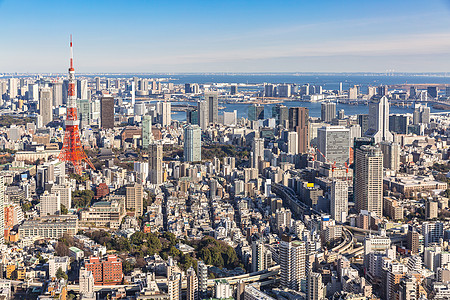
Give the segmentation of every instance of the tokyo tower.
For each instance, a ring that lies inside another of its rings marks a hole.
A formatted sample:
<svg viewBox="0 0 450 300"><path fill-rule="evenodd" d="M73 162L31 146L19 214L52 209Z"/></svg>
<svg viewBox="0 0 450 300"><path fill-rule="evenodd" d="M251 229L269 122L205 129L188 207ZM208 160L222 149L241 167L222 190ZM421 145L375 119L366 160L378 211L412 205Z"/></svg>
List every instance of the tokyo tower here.
<svg viewBox="0 0 450 300"><path fill-rule="evenodd" d="M70 36L70 48L71 52L69 72L68 100L65 125L65 132L63 146L58 157L59 160L66 162L66 166L69 162L69 167L75 174L81 175L83 168L82 161L86 162L93 170L95 168L85 153L80 141L79 122L77 115L77 106L75 92L75 73L73 65L73 59L72 36Z"/></svg>

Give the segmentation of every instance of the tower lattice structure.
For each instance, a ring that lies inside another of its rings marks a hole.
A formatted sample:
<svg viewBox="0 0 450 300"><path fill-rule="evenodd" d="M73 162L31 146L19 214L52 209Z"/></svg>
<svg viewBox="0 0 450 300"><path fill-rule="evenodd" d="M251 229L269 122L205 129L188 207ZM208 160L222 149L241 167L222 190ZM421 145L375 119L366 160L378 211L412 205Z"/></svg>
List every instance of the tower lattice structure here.
<svg viewBox="0 0 450 300"><path fill-rule="evenodd" d="M58 157L61 161L71 164L74 173L81 175L83 168L83 161L87 163L93 170L95 168L85 153L80 141L79 122L77 115L77 107L75 91L75 71L73 65L73 59L72 36L70 39L70 48L71 52L69 72L68 100L65 125L65 132L63 146Z"/></svg>

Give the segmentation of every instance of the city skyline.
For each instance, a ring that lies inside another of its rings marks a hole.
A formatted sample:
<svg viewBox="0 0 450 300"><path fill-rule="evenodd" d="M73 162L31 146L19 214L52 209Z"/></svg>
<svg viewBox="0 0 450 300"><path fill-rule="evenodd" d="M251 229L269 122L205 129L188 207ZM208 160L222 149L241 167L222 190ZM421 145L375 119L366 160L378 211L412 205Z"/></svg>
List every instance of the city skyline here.
<svg viewBox="0 0 450 300"><path fill-rule="evenodd" d="M9 58L0 64L1 72L27 72L34 73L47 72L64 73L68 52L66 48L68 34L73 33L76 61L80 73L107 72L145 73L186 72L384 72L391 69L400 72L446 72L449 68L450 32L444 29L449 25L450 4L446 1L435 0L424 3L417 1L409 1L406 6L404 1L367 3L363 4L348 0L344 4L327 1L317 4L288 1L276 6L267 1L239 3L234 1L207 3L197 1L186 3L175 1L168 3L156 3L138 1L131 3L97 1L93 3L82 1L70 5L53 1L42 3L26 2L0 1L0 26L5 47L0 50L0 56ZM39 23L38 33L31 29Z"/></svg>

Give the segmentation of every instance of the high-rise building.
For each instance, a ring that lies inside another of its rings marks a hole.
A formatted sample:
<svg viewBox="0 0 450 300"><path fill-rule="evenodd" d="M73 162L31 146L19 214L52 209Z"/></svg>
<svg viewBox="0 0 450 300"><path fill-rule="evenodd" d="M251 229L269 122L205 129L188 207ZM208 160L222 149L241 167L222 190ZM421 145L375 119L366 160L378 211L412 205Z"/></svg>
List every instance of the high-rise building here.
<svg viewBox="0 0 450 300"><path fill-rule="evenodd" d="M318 129L318 150L321 152L317 154L318 160L324 162L329 162L333 163L336 162L336 164L341 165L349 161L350 149L350 130L342 126L325 126Z"/></svg>
<svg viewBox="0 0 450 300"><path fill-rule="evenodd" d="M287 124L289 117L289 108L281 104L278 104L272 108L272 118L275 118L277 124L281 125L286 128L288 127L288 124Z"/></svg>
<svg viewBox="0 0 450 300"><path fill-rule="evenodd" d="M280 266L281 284L283 287L292 289L296 290L300 290L301 284L301 280L306 278L306 265L305 261L306 257L306 249L305 242L297 240L293 240L291 236L283 235L282 239L279 244L280 256L279 258L280 262Z"/></svg>
<svg viewBox="0 0 450 300"><path fill-rule="evenodd" d="M39 91L38 84L32 84L28 85L28 100L35 100L35 101L39 100ZM0 99L2 93L0 91Z"/></svg>
<svg viewBox="0 0 450 300"><path fill-rule="evenodd" d="M255 272L264 270L268 268L271 260L271 252L265 247L264 242L260 240L257 240L252 242L252 272Z"/></svg>
<svg viewBox="0 0 450 300"><path fill-rule="evenodd" d="M122 261L115 255L108 255L103 258L92 256L85 260L84 264L87 271L91 271L93 275L95 284L98 285L102 285L106 284L111 285L116 285L121 283L123 276L122 265Z"/></svg>
<svg viewBox="0 0 450 300"><path fill-rule="evenodd" d="M4 178L1 174L0 177L0 244L3 244L4 242L4 238L5 220L5 183Z"/></svg>
<svg viewBox="0 0 450 300"><path fill-rule="evenodd" d="M111 96L103 96L101 99L100 115L101 123L101 128L106 129L110 129L114 128L114 98Z"/></svg>
<svg viewBox="0 0 450 300"><path fill-rule="evenodd" d="M142 146L144 149L148 149L149 146L153 139L152 130L152 117L149 115L144 115L142 119Z"/></svg>
<svg viewBox="0 0 450 300"><path fill-rule="evenodd" d="M191 162L201 162L201 128L197 125L187 125L184 129L184 161Z"/></svg>
<svg viewBox="0 0 450 300"><path fill-rule="evenodd" d="M377 95L383 97L383 96L387 96L388 94L388 86L384 85L385 86L381 85L377 87Z"/></svg>
<svg viewBox="0 0 450 300"><path fill-rule="evenodd" d="M49 194L47 191L41 196L40 201L40 216L55 215L60 214L61 211L60 206L61 208L60 198L59 194Z"/></svg>
<svg viewBox="0 0 450 300"><path fill-rule="evenodd" d="M321 105L321 120L324 122L331 122L335 117L336 119L336 103L330 102L323 102Z"/></svg>
<svg viewBox="0 0 450 300"><path fill-rule="evenodd" d="M390 115L389 118L389 130L392 132L400 134L407 134L408 127L409 123L409 116L407 115L402 115L398 114L400 115Z"/></svg>
<svg viewBox="0 0 450 300"><path fill-rule="evenodd" d="M172 120L171 119L171 103L169 102L163 101L165 102L161 101L157 103L156 109L158 114L159 122L163 127L170 126Z"/></svg>
<svg viewBox="0 0 450 300"><path fill-rule="evenodd" d="M232 95L236 95L238 92L238 88L237 84L233 84L232 86L231 84L230 90L230 94Z"/></svg>
<svg viewBox="0 0 450 300"><path fill-rule="evenodd" d="M70 187L70 186L62 184L57 184L51 186L51 194L59 195L60 200L60 204L63 205L66 209L70 209L71 207L72 195L72 191Z"/></svg>
<svg viewBox="0 0 450 300"><path fill-rule="evenodd" d="M254 168L258 169L259 165L259 162L264 160L264 139L256 138L253 140L252 149L253 158L252 163L252 168Z"/></svg>
<svg viewBox="0 0 450 300"><path fill-rule="evenodd" d="M400 144L395 142L386 142L386 141L380 143L382 154L383 152L383 167L386 169L397 171L400 169Z"/></svg>
<svg viewBox="0 0 450 300"><path fill-rule="evenodd" d="M387 97L382 97L378 99L372 99L369 104L369 128L365 135L374 138L376 144L382 141L393 141L393 136L389 129L389 103Z"/></svg>
<svg viewBox="0 0 450 300"><path fill-rule="evenodd" d="M188 110L186 113L186 115L187 123L195 125L199 125L199 113L198 109L193 109L195 110Z"/></svg>
<svg viewBox="0 0 450 300"><path fill-rule="evenodd" d="M424 247L428 247L429 244L433 243L437 243L442 239L444 238L444 230L443 223L441 222L426 222L422 223L422 234L424 238Z"/></svg>
<svg viewBox="0 0 450 300"><path fill-rule="evenodd" d="M382 216L383 194L383 155L379 147L364 145L357 149L356 148L354 178L355 183L354 186L354 190L356 205L358 212L362 210L366 210L376 214L376 215L380 217Z"/></svg>
<svg viewBox="0 0 450 300"><path fill-rule="evenodd" d="M298 136L298 153L304 154L308 152L309 146L309 110L304 107L293 107L289 109L289 129L292 131L296 131Z"/></svg>
<svg viewBox="0 0 450 300"><path fill-rule="evenodd" d="M45 126L49 123L53 121L53 106L52 91L49 87L45 87L40 89L39 102L39 111L42 118L43 125Z"/></svg>
<svg viewBox="0 0 450 300"><path fill-rule="evenodd" d="M437 86L431 86L427 87L427 93L429 96L429 97L433 98L437 98L439 93L439 90Z"/></svg>
<svg viewBox="0 0 450 300"><path fill-rule="evenodd" d="M293 131L287 131L285 135L285 141L287 145L287 149L286 150L288 154L294 154L292 155L298 154L298 137L297 132Z"/></svg>
<svg viewBox="0 0 450 300"><path fill-rule="evenodd" d="M208 127L210 122L209 119L209 106L208 101L199 101L198 104L198 123L202 130L206 130Z"/></svg>
<svg viewBox="0 0 450 300"><path fill-rule="evenodd" d="M197 300L199 299L198 294L198 279L194 269L191 266L186 272L187 281L186 298L188 300Z"/></svg>
<svg viewBox="0 0 450 300"><path fill-rule="evenodd" d="M205 99L208 103L208 109L209 123L216 124L218 123L218 93L216 92L207 92L209 93L205 93Z"/></svg>
<svg viewBox="0 0 450 300"><path fill-rule="evenodd" d="M9 86L8 90L10 98L11 99L13 99L17 97L18 93L18 82L17 78L10 78L8 82L9 82Z"/></svg>
<svg viewBox="0 0 450 300"><path fill-rule="evenodd" d="M434 219L438 217L438 202L427 198L425 208L425 213L426 219Z"/></svg>
<svg viewBox="0 0 450 300"><path fill-rule="evenodd" d="M420 234L417 231L413 226L409 226L407 234L407 249L411 250L411 254L417 254L419 251L420 244L419 239Z"/></svg>
<svg viewBox="0 0 450 300"><path fill-rule="evenodd" d="M357 119L359 126L360 124L361 130L361 135L363 135L368 131L369 127L369 115L367 114L359 114L358 116L357 114Z"/></svg>
<svg viewBox="0 0 450 300"><path fill-rule="evenodd" d="M54 107L58 107L62 105L63 103L63 93L62 89L63 87L63 83L61 82L53 82L52 85L52 91L53 101L52 99L53 105Z"/></svg>
<svg viewBox="0 0 450 300"><path fill-rule="evenodd" d="M264 106L257 104L253 104L248 107L248 120L251 121L264 120Z"/></svg>
<svg viewBox="0 0 450 300"><path fill-rule="evenodd" d="M134 211L135 217L139 217L142 216L143 212L143 192L144 194L143 186L140 184L134 184L126 187L126 202L125 200L126 205L125 205L127 210L129 210Z"/></svg>
<svg viewBox="0 0 450 300"><path fill-rule="evenodd" d="M321 300L325 299L324 288L324 286L322 282L322 275L319 273L312 272L308 274L307 285L307 300Z"/></svg>
<svg viewBox="0 0 450 300"><path fill-rule="evenodd" d="M338 222L342 222L343 224L346 220L348 213L348 185L347 181L341 180L333 180L331 188L331 194L330 209L332 218Z"/></svg>
<svg viewBox="0 0 450 300"><path fill-rule="evenodd" d="M429 124L430 122L430 107L428 107L425 105L417 105L416 103L415 108L413 114L413 123L414 125L423 124Z"/></svg>
<svg viewBox="0 0 450 300"><path fill-rule="evenodd" d="M94 277L92 273L93 272L86 270L84 267L80 269L79 276L79 292L82 300L83 299L96 299L95 295L94 286Z"/></svg>
<svg viewBox="0 0 450 300"><path fill-rule="evenodd" d="M162 167L163 155L163 145L155 144L151 144L149 147L149 159L150 179L150 183L158 185L163 183L163 171Z"/></svg>
<svg viewBox="0 0 450 300"><path fill-rule="evenodd" d="M76 86L77 94L77 99L89 99L88 94L88 84L87 80L83 79L79 79L81 80L77 80L77 88Z"/></svg>
<svg viewBox="0 0 450 300"><path fill-rule="evenodd" d="M207 296L208 280L208 268L204 262L200 260L197 264L197 268L198 286L200 300Z"/></svg>
<svg viewBox="0 0 450 300"><path fill-rule="evenodd" d="M77 102L77 110L78 118L80 121L80 125L84 127L91 124L91 104L89 99L78 99Z"/></svg>
<svg viewBox="0 0 450 300"><path fill-rule="evenodd" d="M101 84L100 77L95 77L95 88L97 92L100 91L101 91Z"/></svg>

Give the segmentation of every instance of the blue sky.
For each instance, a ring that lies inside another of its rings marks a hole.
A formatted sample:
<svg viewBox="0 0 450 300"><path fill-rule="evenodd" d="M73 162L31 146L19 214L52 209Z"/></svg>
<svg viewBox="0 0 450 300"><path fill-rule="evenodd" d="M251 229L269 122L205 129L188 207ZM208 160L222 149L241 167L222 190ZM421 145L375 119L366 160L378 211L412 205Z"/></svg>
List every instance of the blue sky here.
<svg viewBox="0 0 450 300"><path fill-rule="evenodd" d="M82 0L34 1L0 0L0 72L66 72L69 52L68 41L71 32L74 37L75 65L77 72L299 72L384 72L389 69L401 72L450 72L450 0L437 0L319 1L252 1L193 1L86 1Z"/></svg>

